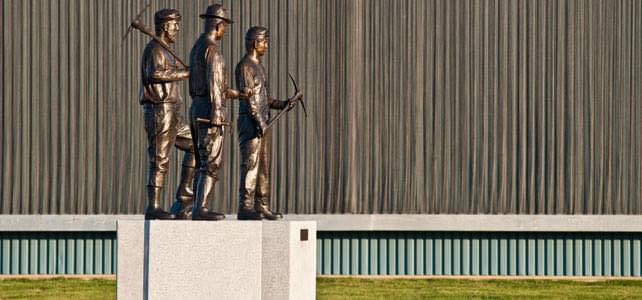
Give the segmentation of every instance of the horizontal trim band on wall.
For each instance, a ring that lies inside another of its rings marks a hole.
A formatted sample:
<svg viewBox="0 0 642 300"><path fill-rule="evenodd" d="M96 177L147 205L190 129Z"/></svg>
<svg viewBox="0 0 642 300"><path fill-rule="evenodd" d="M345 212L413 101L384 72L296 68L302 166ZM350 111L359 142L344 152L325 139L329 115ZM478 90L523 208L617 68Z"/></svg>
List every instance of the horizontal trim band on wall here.
<svg viewBox="0 0 642 300"><path fill-rule="evenodd" d="M318 222L318 231L445 231L468 232L642 232L642 216L636 215L437 215L383 214L362 215L348 214L339 215L331 214L324 215L316 214L308 215L286 215L285 220L313 220ZM142 220L144 215L0 215L0 232L65 231L116 231L116 220ZM227 220L236 221L236 215L227 215Z"/></svg>

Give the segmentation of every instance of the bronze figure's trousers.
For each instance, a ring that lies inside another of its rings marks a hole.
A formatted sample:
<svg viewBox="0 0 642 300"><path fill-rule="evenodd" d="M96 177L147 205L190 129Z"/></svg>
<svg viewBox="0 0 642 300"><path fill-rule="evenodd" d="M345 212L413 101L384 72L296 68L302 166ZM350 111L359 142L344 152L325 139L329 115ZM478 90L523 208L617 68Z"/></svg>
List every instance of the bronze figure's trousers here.
<svg viewBox="0 0 642 300"><path fill-rule="evenodd" d="M193 103L191 112L193 136L194 136L199 159L198 166L199 165L197 189L195 192L195 201L198 207L206 207L209 195L218 179L218 172L222 164L224 137L223 127L219 126L211 126L206 123L196 122L196 117L209 118L210 111L211 107L209 101L196 98Z"/></svg>
<svg viewBox="0 0 642 300"><path fill-rule="evenodd" d="M270 195L269 170L269 158L270 144L269 131L261 137L256 137L248 140L240 144L241 158L240 189L240 207L250 208L254 206L254 201L266 201Z"/></svg>
<svg viewBox="0 0 642 300"><path fill-rule="evenodd" d="M180 104L170 103L155 104L147 103L143 106L144 112L144 117L145 129L147 133L148 145L149 169L147 183L147 187L163 187L169 163L169 156L172 145L185 152L182 164L181 181L177 195L183 190L187 190L191 189L191 183L187 179L191 180L195 166L194 150L192 144L191 135L189 127L185 122L180 111Z"/></svg>
<svg viewBox="0 0 642 300"><path fill-rule="evenodd" d="M198 150L200 162L199 163L199 172L201 173L218 179L218 171L220 168L222 161L222 153L224 140L224 136L222 133L221 127L217 126L209 128L207 125L200 125L195 127L195 134L198 140Z"/></svg>

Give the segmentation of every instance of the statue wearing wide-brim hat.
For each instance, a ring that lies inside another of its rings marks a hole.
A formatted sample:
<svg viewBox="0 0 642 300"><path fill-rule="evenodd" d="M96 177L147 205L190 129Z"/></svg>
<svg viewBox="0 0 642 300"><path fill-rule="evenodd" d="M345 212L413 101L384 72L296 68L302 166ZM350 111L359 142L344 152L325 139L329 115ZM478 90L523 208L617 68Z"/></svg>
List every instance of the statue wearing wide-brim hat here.
<svg viewBox="0 0 642 300"><path fill-rule="evenodd" d="M229 12L220 4L214 4L209 6L208 6L205 13L198 16L203 19L208 18L213 18L222 20L229 24L235 23L231 20Z"/></svg>
<svg viewBox="0 0 642 300"><path fill-rule="evenodd" d="M240 92L230 89L225 63L220 44L226 32L226 28L232 21L228 12L220 3L208 6L206 12L200 16L204 21L203 32L196 41L190 53L190 64L189 93L192 98L190 113L191 126L199 169L197 175L194 203L191 214L192 220L215 221L224 219L226 215L209 209L210 198L217 182L220 179L226 128L230 124L227 118L227 108L225 103L233 93L237 99Z"/></svg>

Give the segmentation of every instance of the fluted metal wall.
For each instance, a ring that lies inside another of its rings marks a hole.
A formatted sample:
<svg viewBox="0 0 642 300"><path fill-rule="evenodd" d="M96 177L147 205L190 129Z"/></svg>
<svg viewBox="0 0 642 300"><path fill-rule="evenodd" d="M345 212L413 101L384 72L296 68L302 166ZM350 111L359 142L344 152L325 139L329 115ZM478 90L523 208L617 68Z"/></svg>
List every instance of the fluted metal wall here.
<svg viewBox="0 0 642 300"><path fill-rule="evenodd" d="M642 1L453 1L448 0L256 1L223 1L236 21L222 43L230 75L243 53L243 33L251 25L264 25L272 30L271 47L266 58L272 95L281 99L293 93L286 73L291 72L304 91L309 117L305 119L300 108L291 112L274 128L272 154L273 202L286 213L496 213L642 214L641 114L642 110ZM141 213L144 205L145 143L141 109L137 101L140 56L147 38L134 31L123 44L120 39L130 20L146 1L4 0L0 3L2 81L1 85L0 214L46 214ZM236 206L239 165L237 139L231 135L225 148L225 162L213 205L215 209L232 213ZM184 17L176 51L186 57L202 26L198 16L210 1L153 1L153 9L175 7ZM164 200L169 205L180 161L175 154ZM182 83L186 107L191 102ZM143 19L151 25L151 11Z"/></svg>
<svg viewBox="0 0 642 300"><path fill-rule="evenodd" d="M115 232L18 232L14 233L0 232L0 274L116 274L117 245Z"/></svg>
<svg viewBox="0 0 642 300"><path fill-rule="evenodd" d="M317 246L317 270L318 274L365 275L518 275L543 276L640 276L642 267L642 252L640 235L636 233L540 233L472 232L464 233L442 232L322 232L318 235Z"/></svg>

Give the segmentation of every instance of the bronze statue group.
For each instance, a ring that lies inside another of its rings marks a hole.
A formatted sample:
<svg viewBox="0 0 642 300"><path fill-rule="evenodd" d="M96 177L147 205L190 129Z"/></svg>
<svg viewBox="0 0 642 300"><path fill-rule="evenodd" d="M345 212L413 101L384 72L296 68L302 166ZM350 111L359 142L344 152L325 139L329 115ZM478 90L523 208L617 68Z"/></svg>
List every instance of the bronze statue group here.
<svg viewBox="0 0 642 300"><path fill-rule="evenodd" d="M233 23L227 10L221 4L213 4L200 16L204 21L204 30L195 43L189 56L189 67L185 67L168 45L175 42L181 16L176 9L162 9L154 14L155 36L147 45L143 53L141 67L142 83L140 102L143 107L145 129L147 134L149 165L147 184L147 207L145 211L145 220L162 219L223 220L224 214L208 210L208 200L217 180L222 162L225 133L229 129L226 102L229 98L240 100L237 128L241 155L238 220L279 220L283 215L269 209L270 190L269 175L270 140L269 131L270 109L291 110L302 97L301 91L286 100L273 99L268 95L267 76L260 59L268 49L269 32L266 28L257 26L250 28L245 35L246 53L234 70L237 90L231 88L227 76L225 61L221 53L220 42L224 36L226 27ZM169 154L173 145L184 152L179 185L175 201L168 213L162 208L160 198L169 163ZM192 99L188 123L184 119L180 111L182 103L178 82L189 79L189 93ZM184 66L179 67L176 60Z"/></svg>

